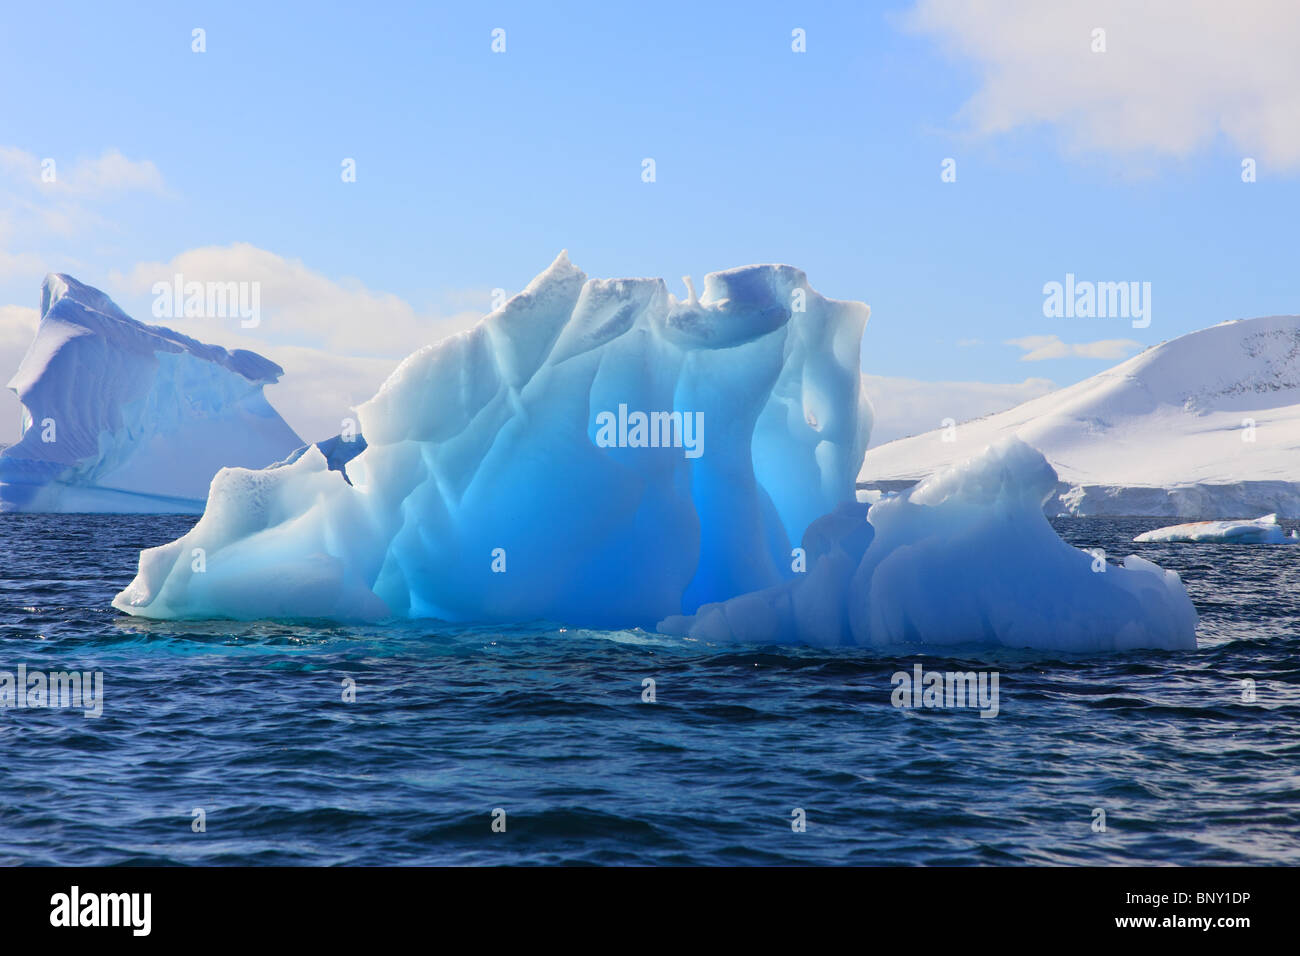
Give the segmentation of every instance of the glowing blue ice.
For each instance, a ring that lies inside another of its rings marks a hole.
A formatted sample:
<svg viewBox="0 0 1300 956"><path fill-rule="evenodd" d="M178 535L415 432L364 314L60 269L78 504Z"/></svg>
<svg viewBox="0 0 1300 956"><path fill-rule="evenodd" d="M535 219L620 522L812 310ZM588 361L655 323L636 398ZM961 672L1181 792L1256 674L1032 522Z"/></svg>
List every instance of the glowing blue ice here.
<svg viewBox="0 0 1300 956"><path fill-rule="evenodd" d="M812 291L802 271L786 266L753 266L707 275L702 296L677 300L659 279L589 280L562 255L524 291L472 329L411 354L358 414L366 449L337 472L314 445L286 466L260 471L227 469L214 479L206 514L185 538L142 554L137 578L113 603L124 612L153 617L320 617L360 619L406 616L483 621L543 618L590 626L647 625L710 601L773 585L790 576L791 548L812 520L852 498L870 427L870 410L859 384L860 340L870 310L861 303L829 300Z"/></svg>

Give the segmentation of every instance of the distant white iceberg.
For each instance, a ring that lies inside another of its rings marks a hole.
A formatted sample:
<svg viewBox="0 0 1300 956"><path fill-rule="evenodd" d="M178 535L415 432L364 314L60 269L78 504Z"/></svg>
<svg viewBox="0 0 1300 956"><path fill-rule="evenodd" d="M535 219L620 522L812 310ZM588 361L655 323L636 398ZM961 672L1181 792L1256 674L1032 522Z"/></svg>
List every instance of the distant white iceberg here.
<svg viewBox="0 0 1300 956"><path fill-rule="evenodd" d="M909 491L871 504L853 503L814 523L803 537L808 570L781 585L703 607L694 615L667 618L658 630L712 642L797 643L819 646L978 645L1071 652L1119 651L1140 648L1195 649L1198 616L1178 575L1132 555L1116 566L1100 555L1073 548L1059 538L1044 516L1043 503L1056 489L1057 475L1040 453L1009 437L978 456L925 480Z"/></svg>
<svg viewBox="0 0 1300 956"><path fill-rule="evenodd" d="M281 376L281 367L252 352L207 345L163 327L147 325L130 318L102 292L65 275L50 275L45 279L38 332L9 386L23 404L22 438L0 452L0 511L85 512L201 512L211 479L222 466L261 467L281 459L303 443L266 400L262 390Z"/></svg>
<svg viewBox="0 0 1300 956"><path fill-rule="evenodd" d="M1169 542L1253 544L1279 544L1300 542L1300 535L1293 531L1290 536L1286 535L1275 513L1251 520L1200 521L1164 527L1140 534L1133 540L1138 543Z"/></svg>

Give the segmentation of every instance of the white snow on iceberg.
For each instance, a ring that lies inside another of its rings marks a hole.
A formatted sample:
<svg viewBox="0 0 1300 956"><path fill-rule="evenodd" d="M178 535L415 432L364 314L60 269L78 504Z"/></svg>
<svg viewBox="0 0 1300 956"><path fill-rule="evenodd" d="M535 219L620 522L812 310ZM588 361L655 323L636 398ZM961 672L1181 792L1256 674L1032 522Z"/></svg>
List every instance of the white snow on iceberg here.
<svg viewBox="0 0 1300 956"><path fill-rule="evenodd" d="M803 538L808 570L781 585L701 608L694 616L671 617L660 623L660 631L715 642L800 643L820 646L981 645L1072 652L1116 651L1138 648L1195 649L1197 614L1178 575L1131 555L1120 566L1065 544L1050 526L1041 509L1058 484L1056 473L1039 452L1009 437L972 459L928 478L905 494L887 497L874 504L851 503L811 525Z"/></svg>
<svg viewBox="0 0 1300 956"><path fill-rule="evenodd" d="M23 404L22 438L0 452L0 511L91 512L201 512L212 476L224 465L261 467L281 459L303 443L266 400L262 387L277 381L283 369L256 353L207 345L163 327L146 325L130 318L103 293L63 274L45 278L38 332L9 385Z"/></svg>
<svg viewBox="0 0 1300 956"><path fill-rule="evenodd" d="M1164 527L1140 534L1133 540L1138 543L1169 542L1250 544L1271 544L1294 543L1300 540L1294 532L1288 537L1278 522L1276 513L1249 520L1200 521Z"/></svg>
<svg viewBox="0 0 1300 956"><path fill-rule="evenodd" d="M184 538L141 554L138 576L113 602L126 613L158 618L333 618L434 617L452 621L557 620L576 626L651 626L663 617L775 584L790 576L790 550L815 518L855 498L855 479L869 435L870 408L860 387L860 340L870 310L862 303L828 300L811 289L803 272L788 266L751 266L707 275L701 297L674 298L659 279L589 280L562 255L524 291L472 329L411 354L357 415L367 447L335 471L315 445L284 466L260 471L225 469L214 478L205 515Z"/></svg>

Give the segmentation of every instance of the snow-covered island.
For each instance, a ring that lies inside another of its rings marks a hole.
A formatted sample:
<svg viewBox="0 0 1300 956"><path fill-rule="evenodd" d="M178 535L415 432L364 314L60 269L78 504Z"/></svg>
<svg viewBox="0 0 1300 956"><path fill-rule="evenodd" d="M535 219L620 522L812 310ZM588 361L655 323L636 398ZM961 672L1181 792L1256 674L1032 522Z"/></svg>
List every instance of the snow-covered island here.
<svg viewBox="0 0 1300 956"><path fill-rule="evenodd" d="M1014 435L1042 452L1058 473L1058 486L1044 505L1048 515L1142 515L1216 519L1273 513L1300 518L1300 315L1228 321L1157 345L1095 376L991 416L936 430L869 449L858 479L862 488L897 491L974 454L1002 438ZM951 413L960 422L960 408Z"/></svg>
<svg viewBox="0 0 1300 956"><path fill-rule="evenodd" d="M113 601L120 611L150 618L324 618L356 621L430 617L456 622L558 621L574 626L655 628L712 639L795 641L828 645L960 643L1086 651L1195 647L1196 613L1178 576L1136 557L1115 565L1062 543L1041 512L1057 476L1040 454L1016 441L1000 443L909 493L862 506L854 488L872 421L858 368L867 306L824 298L791 266L750 266L706 275L702 294L679 299L658 279L589 279L562 255L525 290L471 328L407 357L358 415L366 446L349 460L332 461L314 444L279 468L223 470L214 478L206 512L186 536L141 554L137 576ZM699 627L685 618L703 607Z"/></svg>
<svg viewBox="0 0 1300 956"><path fill-rule="evenodd" d="M262 467L283 459L304 443L269 404L262 389L280 378L283 369L256 353L204 344L167 328L143 324L129 317L105 294L66 275L52 274L44 280L38 333L8 385L23 405L22 438L0 452L0 511L202 513L211 478L224 466Z"/></svg>

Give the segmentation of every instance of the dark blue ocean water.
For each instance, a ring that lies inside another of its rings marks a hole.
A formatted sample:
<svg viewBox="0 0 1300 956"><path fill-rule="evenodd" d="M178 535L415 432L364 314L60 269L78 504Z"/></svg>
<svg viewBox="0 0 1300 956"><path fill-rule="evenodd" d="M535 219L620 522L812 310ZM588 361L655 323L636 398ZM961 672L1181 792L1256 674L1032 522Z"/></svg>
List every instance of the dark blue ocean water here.
<svg viewBox="0 0 1300 956"><path fill-rule="evenodd" d="M105 680L103 717L59 709L0 709L0 863L86 864L785 863L926 864L1087 863L1300 863L1300 546L1130 545L1132 536L1167 521L1061 518L1053 523L1069 542L1119 555L1137 552L1181 573L1202 616L1199 651L1086 658L972 650L959 658L777 648L720 649L639 632L598 632L541 627L465 629L430 623L395 628L138 621L112 611L108 601L133 575L138 550L180 536L195 520L189 517L0 515L0 670L100 670ZM920 661L927 669L1000 671L1000 715L982 720L975 710L902 710L891 706L891 675ZM656 681L656 703L642 703L642 680ZM504 834L490 829L494 808L506 810ZM795 807L806 811L806 833L790 828ZM343 679L356 681L356 702L343 702ZM1255 680L1256 703L1241 701L1246 678ZM207 831L193 832L194 810L204 810ZM1096 808L1106 812L1106 832L1093 832Z"/></svg>

